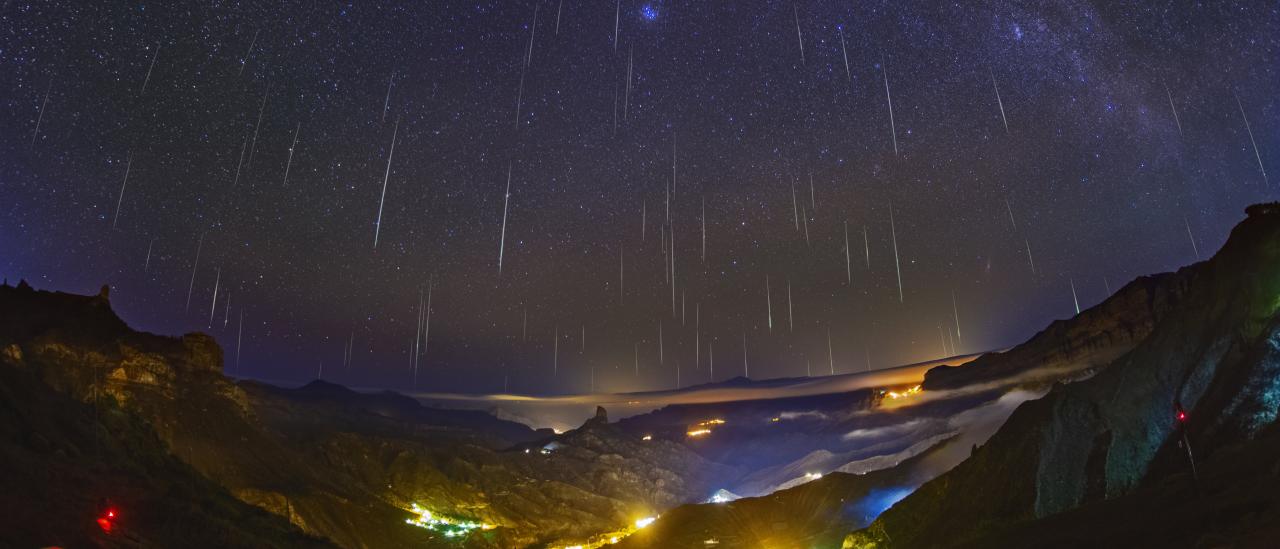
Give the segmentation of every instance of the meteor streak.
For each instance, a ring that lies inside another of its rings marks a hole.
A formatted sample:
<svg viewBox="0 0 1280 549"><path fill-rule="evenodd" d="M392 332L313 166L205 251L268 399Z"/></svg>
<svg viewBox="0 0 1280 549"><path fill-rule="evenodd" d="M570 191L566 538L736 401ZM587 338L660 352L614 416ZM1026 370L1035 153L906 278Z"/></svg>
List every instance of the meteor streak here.
<svg viewBox="0 0 1280 549"><path fill-rule="evenodd" d="M214 288L208 324L208 328L212 329L212 324L215 313L220 282L220 268L216 270L215 288Z"/></svg>
<svg viewBox="0 0 1280 549"><path fill-rule="evenodd" d="M253 51L256 44L256 41L260 33L260 29L254 31L255 32L254 36L251 41L251 43L245 55L241 60L241 66L237 76L242 75L244 69L250 56L251 56Z"/></svg>
<svg viewBox="0 0 1280 549"><path fill-rule="evenodd" d="M829 361L830 374L834 376L834 363L833 356L831 338L830 329L828 326L827 331L827 337Z"/></svg>
<svg viewBox="0 0 1280 549"><path fill-rule="evenodd" d="M53 81L51 80L44 96L39 113L33 134L31 145L33 148L39 135L39 131L43 117L48 101Z"/></svg>
<svg viewBox="0 0 1280 549"><path fill-rule="evenodd" d="M1189 226L1189 223L1184 216L1184 224L1186 228L1187 233L1197 260L1198 261L1201 259L1195 239L1193 235Z"/></svg>
<svg viewBox="0 0 1280 549"><path fill-rule="evenodd" d="M1072 291L1073 302L1077 316L1081 311L1076 291L1074 284L1073 279L1069 279L1069 283Z"/></svg>
<svg viewBox="0 0 1280 549"><path fill-rule="evenodd" d="M989 68L989 73L991 77L997 100L1003 123L1007 134L1009 131L1006 116L1002 101L993 71Z"/></svg>
<svg viewBox="0 0 1280 549"><path fill-rule="evenodd" d="M150 242L147 250L146 257L144 261L144 273L149 271L149 263L151 258L152 250L156 238L154 236Z"/></svg>
<svg viewBox="0 0 1280 549"><path fill-rule="evenodd" d="M509 163L508 175L506 189L504 193L504 203L502 227L500 242L500 248L498 260L498 273L501 277L503 262L503 258L505 246L505 230L507 222L508 211L510 192L510 187L512 172L512 165Z"/></svg>
<svg viewBox="0 0 1280 549"><path fill-rule="evenodd" d="M868 269L870 269L870 264L869 243L866 226L864 224L864 249L866 260L866 264Z"/></svg>
<svg viewBox="0 0 1280 549"><path fill-rule="evenodd" d="M850 67L847 54L847 49L842 27L838 25L837 27L841 42L842 56L846 70L846 74L850 84L850 88L852 92L852 80Z"/></svg>
<svg viewBox="0 0 1280 549"><path fill-rule="evenodd" d="M895 156L899 154L897 141L896 140L896 126L894 120L891 95L890 91L889 82L887 78L887 64L882 55L882 73L884 81L889 115L891 126L891 132Z"/></svg>
<svg viewBox="0 0 1280 549"><path fill-rule="evenodd" d="M292 159L296 148L298 135L300 128L300 123L298 123L295 128L295 134L291 145L288 151L289 152L283 182L283 186L287 186L288 176L290 171Z"/></svg>
<svg viewBox="0 0 1280 549"><path fill-rule="evenodd" d="M953 306L953 318L955 322L955 327L956 337L957 341L963 344L961 336L960 328L960 324L958 316L958 309L956 303L955 293L953 290L951 294Z"/></svg>
<svg viewBox="0 0 1280 549"><path fill-rule="evenodd" d="M634 43L629 48L628 64L627 69L627 79L625 87L625 92L623 106L623 120L629 120L629 99L633 77L633 65Z"/></svg>
<svg viewBox="0 0 1280 549"><path fill-rule="evenodd" d="M1035 275L1036 271L1033 258L1032 257L1031 249L1029 245L1029 241L1024 236L1024 244L1026 248L1028 260L1029 262L1032 274Z"/></svg>
<svg viewBox="0 0 1280 549"><path fill-rule="evenodd" d="M771 296L769 284L769 279L766 275L766 287L767 309L767 313L768 327L771 333L773 327L772 318Z"/></svg>
<svg viewBox="0 0 1280 549"><path fill-rule="evenodd" d="M1233 91L1233 95L1235 98L1251 142L1260 171L1264 179L1264 185L1269 184L1263 163L1260 158L1260 153L1253 135L1251 129L1250 125L1239 98L1237 94Z"/></svg>
<svg viewBox="0 0 1280 549"><path fill-rule="evenodd" d="M789 331L794 331L793 308L792 304L792 300L791 285L788 278L787 286L788 308L788 313Z"/></svg>
<svg viewBox="0 0 1280 549"><path fill-rule="evenodd" d="M389 174L395 147L396 138L398 134L399 119L398 118L393 133L393 138L390 147L386 169L384 175L384 184L382 190L377 218L375 224L375 237L373 246L375 251L378 243L383 210L385 203L386 192L389 179Z"/></svg>
<svg viewBox="0 0 1280 549"><path fill-rule="evenodd" d="M112 230L116 228L118 224L119 214L121 207L123 197L131 169L132 151L130 151L127 162L126 171L120 192L119 191L117 206L113 220Z"/></svg>
<svg viewBox="0 0 1280 549"><path fill-rule="evenodd" d="M202 248L204 234L203 231L200 235L193 265L193 270L189 285L185 309L184 312L189 311L191 296L194 285L194 281L198 268L199 260Z"/></svg>
<svg viewBox="0 0 1280 549"><path fill-rule="evenodd" d="M1183 137L1183 132L1176 106L1172 98L1171 93L1166 83L1164 86L1169 102L1171 109L1180 137Z"/></svg>
<svg viewBox="0 0 1280 549"><path fill-rule="evenodd" d="M250 146L249 165L251 168L256 152L256 141L258 137L265 108L265 104L269 95L270 89L270 83L265 90L264 95L260 104L260 110L255 124L252 142Z"/></svg>

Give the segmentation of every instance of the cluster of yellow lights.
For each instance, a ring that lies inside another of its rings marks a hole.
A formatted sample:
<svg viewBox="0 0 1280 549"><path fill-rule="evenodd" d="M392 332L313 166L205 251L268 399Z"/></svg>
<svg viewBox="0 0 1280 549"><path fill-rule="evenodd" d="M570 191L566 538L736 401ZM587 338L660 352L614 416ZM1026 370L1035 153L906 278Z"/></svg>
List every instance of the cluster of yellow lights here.
<svg viewBox="0 0 1280 549"><path fill-rule="evenodd" d="M451 517L435 515L429 510L420 507L414 502L411 511L417 516L405 520L408 524L443 533L447 538L455 538L465 536L474 530L490 530L496 527L490 524L451 518Z"/></svg>
<svg viewBox="0 0 1280 549"><path fill-rule="evenodd" d="M608 545L616 544L624 538L629 536L637 531L646 527L653 523L658 518L655 516L638 519L632 525L620 530L593 537L591 541L583 544L567 546L562 547L561 549L596 549Z"/></svg>
<svg viewBox="0 0 1280 549"><path fill-rule="evenodd" d="M698 437L707 435L712 432L710 427L716 425L722 425L726 423L725 420L717 418L703 421L691 426L690 427L687 432L687 436L692 437Z"/></svg>
<svg viewBox="0 0 1280 549"><path fill-rule="evenodd" d="M920 384L901 392L891 391L886 393L888 397L894 400L908 397L919 393L922 391Z"/></svg>

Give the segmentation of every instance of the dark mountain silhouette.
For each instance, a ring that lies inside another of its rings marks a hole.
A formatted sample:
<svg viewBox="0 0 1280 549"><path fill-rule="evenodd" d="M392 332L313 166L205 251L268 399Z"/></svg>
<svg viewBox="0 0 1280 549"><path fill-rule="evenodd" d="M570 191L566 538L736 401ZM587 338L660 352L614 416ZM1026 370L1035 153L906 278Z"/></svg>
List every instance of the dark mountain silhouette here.
<svg viewBox="0 0 1280 549"><path fill-rule="evenodd" d="M1097 306L1048 327L1022 345L957 366L929 370L920 403L878 414L886 389L863 389L827 395L676 405L612 423L603 407L579 428L557 435L477 412L431 408L396 393L361 393L319 380L292 390L223 376L221 349L206 335L163 336L132 331L112 310L107 288L93 297L35 290L25 283L0 286L0 429L0 470L7 471L0 518L5 540L21 545L174 546L193 539L217 546L401 546L528 547L591 539L662 511L662 519L624 542L629 546L746 545L880 547L1084 545L1265 546L1280 523L1280 426L1280 204L1255 205L1214 258L1173 272L1137 279ZM951 417L998 402L1012 391L1047 395L1022 404L985 444L971 447ZM453 517L495 526L457 539L406 524L414 504ZM716 494L768 494L723 504L693 504ZM802 485L810 467L867 473L834 473ZM95 522L106 509L118 509L110 534ZM763 386L769 383L734 379L722 387Z"/></svg>
<svg viewBox="0 0 1280 549"><path fill-rule="evenodd" d="M69 464L99 474L108 485L132 487L136 516L157 516L165 493L148 497L142 483L204 485L206 493L188 503L224 498L204 515L195 508L171 524L204 520L215 527L243 515L254 535L211 537L233 545L279 546L303 544L282 540L322 538L349 547L417 545L521 546L595 534L686 501L696 500L712 489L713 477L731 472L674 443L644 445L605 425L549 454L520 452L511 448L543 436L540 432L478 412L434 409L393 393L363 394L321 381L287 390L254 382L235 383L222 374L222 352L210 337L200 334L169 337L133 331L111 310L108 291L90 297L36 290L24 283L0 286L0 369L7 377L10 392L35 384L45 400L11 399L5 427L14 433L34 433L30 440L17 437L4 454L6 471L24 470L50 450L42 439L64 438L77 449ZM85 452L105 423L104 416L59 409L55 402L99 402L85 409L98 414L108 406L131 433L136 446L114 449L122 464ZM454 517L497 526L461 540L405 524L413 504ZM22 493L38 506L57 508L64 515L87 512L84 504L64 505L37 480ZM10 532L36 543L61 542L50 530L19 520ZM156 460L177 471L151 479L129 459ZM66 415L79 422L77 429L42 419ZM96 489L77 498L111 498L109 491Z"/></svg>
<svg viewBox="0 0 1280 549"><path fill-rule="evenodd" d="M1249 499L1253 484L1276 486L1275 424L1280 396L1280 204L1254 205L1213 259L1144 281L1123 300L1145 308L1143 315L1123 314L1126 318L1151 318L1151 327L1138 344L1086 380L1056 387L1045 398L1023 404L991 440L953 470L928 483L882 515L875 523L844 540L849 547L927 547L966 544L986 547L995 540L1048 540L1055 527L1063 540L1094 540L1117 546L1124 537L1143 539L1142 545L1253 546L1268 538L1255 524L1280 524L1280 510L1273 490L1268 497ZM1147 528L1110 539L1107 529L1092 531L1087 524L1077 522L1069 535L1069 516L1097 518L1113 527L1124 524ZM1097 317L1115 309L1114 299L1080 316L1107 323ZM1186 442L1202 472L1198 494L1192 477ZM949 371L943 378L981 369L979 364ZM1066 325L1057 329L1063 333L1080 333L1077 327ZM1178 525L1169 521L1179 515L1190 519ZM1075 515L1054 515L1079 508Z"/></svg>

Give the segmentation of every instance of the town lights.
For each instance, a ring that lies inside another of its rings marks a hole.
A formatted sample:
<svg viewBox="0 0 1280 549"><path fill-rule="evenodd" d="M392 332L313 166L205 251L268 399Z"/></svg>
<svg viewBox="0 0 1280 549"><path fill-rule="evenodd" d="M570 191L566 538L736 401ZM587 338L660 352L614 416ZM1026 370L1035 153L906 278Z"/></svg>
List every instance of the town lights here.
<svg viewBox="0 0 1280 549"><path fill-rule="evenodd" d="M411 511L417 516L404 521L408 524L422 528L443 533L448 538L455 538L465 536L475 530L490 530L496 527L490 524L463 520L433 514L430 510L424 509L413 503Z"/></svg>
<svg viewBox="0 0 1280 549"><path fill-rule="evenodd" d="M922 389L920 385L917 385L901 392L890 391L886 393L889 398L894 400L908 397L920 393Z"/></svg>
<svg viewBox="0 0 1280 549"><path fill-rule="evenodd" d="M571 542L575 545L559 546L555 546L559 549L598 549L602 547L616 543L653 523L657 519L656 515L635 520L634 522L619 530L598 535L593 537L585 543Z"/></svg>
<svg viewBox="0 0 1280 549"><path fill-rule="evenodd" d="M717 418L703 421L693 425L687 430L687 436L692 437L700 437L711 433L710 427L716 425L722 425L726 423L725 420Z"/></svg>

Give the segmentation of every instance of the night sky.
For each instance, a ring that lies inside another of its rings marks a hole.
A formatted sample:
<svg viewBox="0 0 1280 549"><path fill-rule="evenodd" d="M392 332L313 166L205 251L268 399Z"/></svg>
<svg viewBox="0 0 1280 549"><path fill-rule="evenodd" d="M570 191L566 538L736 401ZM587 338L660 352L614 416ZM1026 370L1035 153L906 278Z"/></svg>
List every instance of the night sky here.
<svg viewBox="0 0 1280 549"><path fill-rule="evenodd" d="M358 386L410 389L416 358L418 390L549 394L590 390L622 391L672 388L702 382L744 374L744 351L752 378L844 373L1008 346L1075 312L1072 285L1083 309L1138 275L1175 269L1217 250L1248 204L1277 197L1262 169L1280 184L1280 5L1275 2L848 2L524 0L483 2L3 2L0 35L0 275L48 289L93 293L106 282L119 314L139 329L172 334L205 330L221 341L230 374L293 383L317 377ZM428 286L431 296L429 337L415 339Z"/></svg>

